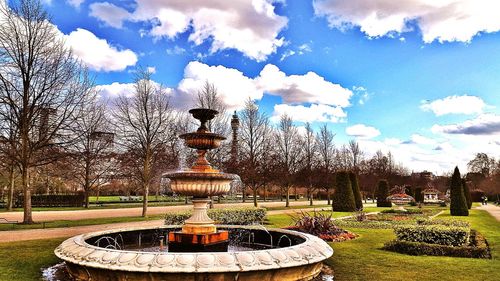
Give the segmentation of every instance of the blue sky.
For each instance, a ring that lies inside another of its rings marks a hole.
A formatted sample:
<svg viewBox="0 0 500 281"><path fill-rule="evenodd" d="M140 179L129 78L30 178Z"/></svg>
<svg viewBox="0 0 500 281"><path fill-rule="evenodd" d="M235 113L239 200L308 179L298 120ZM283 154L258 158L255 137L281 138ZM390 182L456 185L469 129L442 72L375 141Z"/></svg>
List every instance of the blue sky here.
<svg viewBox="0 0 500 281"><path fill-rule="evenodd" d="M110 98L130 92L134 69L140 66L154 71L153 79L167 87L176 107L186 108L192 105L192 96L206 79L215 84L229 108L238 110L249 97L259 102L261 108L275 120L283 112L291 115L299 127L307 120L317 127L325 122L336 134L337 145L341 146L351 139L356 139L369 156L377 150L392 151L398 161L415 170L425 169L438 173L449 172L456 164L464 171L467 163L477 152L485 152L498 159L500 148L500 18L495 11L500 11L500 4L493 0L419 0L397 1L330 0L278 1L267 0L241 1L122 0L118 1L64 0L46 0L45 4L54 23L65 36L67 42L94 73L102 95Z"/></svg>

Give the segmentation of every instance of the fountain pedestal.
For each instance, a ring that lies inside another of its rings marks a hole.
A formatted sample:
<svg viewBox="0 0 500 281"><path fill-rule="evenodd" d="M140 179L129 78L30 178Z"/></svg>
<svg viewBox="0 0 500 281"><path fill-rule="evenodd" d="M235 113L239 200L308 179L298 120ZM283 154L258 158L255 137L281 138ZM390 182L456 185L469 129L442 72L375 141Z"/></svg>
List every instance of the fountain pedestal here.
<svg viewBox="0 0 500 281"><path fill-rule="evenodd" d="M229 236L227 231L217 231L214 221L207 216L207 205L211 199L205 198L193 198L192 202L194 206L193 214L190 218L186 220L181 232L170 232L168 237L169 245L169 251L174 252L191 252L195 251L200 252L226 252L229 242Z"/></svg>

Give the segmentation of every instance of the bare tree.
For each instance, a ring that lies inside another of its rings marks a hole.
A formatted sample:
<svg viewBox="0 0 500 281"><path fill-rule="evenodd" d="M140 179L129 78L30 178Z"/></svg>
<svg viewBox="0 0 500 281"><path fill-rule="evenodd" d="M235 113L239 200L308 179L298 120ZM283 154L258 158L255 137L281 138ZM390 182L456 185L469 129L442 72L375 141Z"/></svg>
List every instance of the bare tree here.
<svg viewBox="0 0 500 281"><path fill-rule="evenodd" d="M307 181L307 185L308 194L311 207L313 204L313 194L315 190L315 186L313 184L313 169L316 164L317 160L318 153L317 144L314 132L310 123L308 121L305 125L305 129L306 131L304 135L302 140L304 152L303 155L303 161L300 161L303 163Z"/></svg>
<svg viewBox="0 0 500 281"><path fill-rule="evenodd" d="M246 103L244 109L241 114L241 144L239 172L245 185L251 188L253 192L253 196L254 206L257 206L257 190L266 183L265 176L266 169L265 166L265 161L266 153L269 153L269 145L271 129L268 118L264 113L260 113L257 106L250 98ZM246 193L243 189L243 200L246 201Z"/></svg>
<svg viewBox="0 0 500 281"><path fill-rule="evenodd" d="M136 75L134 89L134 95L130 97L120 96L116 101L113 116L118 136L117 140L126 150L131 157L129 164L133 167L133 175L137 181L139 187L143 193L143 207L142 216L147 216L148 198L150 188L154 178L154 167L155 163L158 159L157 155L164 150L169 139L173 137L170 130L172 123L173 115L170 108L169 99L163 87L154 83L151 79L151 73L143 70L139 70Z"/></svg>
<svg viewBox="0 0 500 281"><path fill-rule="evenodd" d="M359 146L359 144L354 140L350 140L348 144L348 148L351 156L351 161L353 170L357 172L358 172L359 168L358 166L361 161L361 160L363 153Z"/></svg>
<svg viewBox="0 0 500 281"><path fill-rule="evenodd" d="M294 181L292 177L298 169L299 159L302 145L300 139L297 128L294 124L290 116L286 115L281 115L275 138L277 152L275 156L276 157L279 180L281 187L286 194L286 207L289 207L290 188L294 185ZM298 196L295 193L295 198Z"/></svg>
<svg viewBox="0 0 500 281"><path fill-rule="evenodd" d="M49 163L60 156L59 151L61 145L68 143L72 124L78 118L83 98L91 88L92 84L77 60L73 56L71 50L66 47L56 27L51 24L39 0L20 0L18 4L9 6L0 3L0 106L1 138L10 145L1 146L6 148L3 152L19 167L24 195L24 223L32 223L30 172L32 168ZM15 138L9 138L10 132L14 132Z"/></svg>
<svg viewBox="0 0 500 281"><path fill-rule="evenodd" d="M326 124L320 127L320 130L317 136L318 149L320 157L320 167L322 171L323 177L323 188L326 190L328 203L330 206L330 190L333 185L332 170L333 162L335 155L335 147L333 139L335 135L332 131L329 130Z"/></svg>
<svg viewBox="0 0 500 281"><path fill-rule="evenodd" d="M74 143L69 149L69 154L73 160L73 177L83 189L85 194L85 207L89 208L89 196L91 191L97 188L105 182L105 177L109 175L113 166L113 147L114 135L110 130L108 121L106 117L105 106L102 104L98 104L96 100L91 100L84 109L85 114L80 119L75 122L74 131L78 137Z"/></svg>
<svg viewBox="0 0 500 281"><path fill-rule="evenodd" d="M488 177L495 169L495 165L496 163L494 158L490 157L485 153L477 153L474 159L470 160L467 165L469 172L475 173L479 173L486 177Z"/></svg>

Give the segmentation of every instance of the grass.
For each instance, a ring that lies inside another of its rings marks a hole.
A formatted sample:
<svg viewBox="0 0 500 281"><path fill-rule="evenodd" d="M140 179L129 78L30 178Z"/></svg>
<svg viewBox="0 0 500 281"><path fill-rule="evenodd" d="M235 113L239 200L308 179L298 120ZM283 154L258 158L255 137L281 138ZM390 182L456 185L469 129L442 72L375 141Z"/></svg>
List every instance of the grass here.
<svg viewBox="0 0 500 281"><path fill-rule="evenodd" d="M50 239L46 240L40 240L4 243L0 243L0 281L16 281L37 280L41 280L41 268L45 268L57 263L59 261L53 253L53 250L65 239Z"/></svg>
<svg viewBox="0 0 500 281"><path fill-rule="evenodd" d="M380 249L385 242L394 239L393 230L371 229L348 229L360 235L358 239L341 243L332 243L331 245L335 252L327 263L333 267L335 272L335 280L439 280L449 281L456 280L500 280L500 223L484 211L472 210L470 216L460 219L469 221L474 229L476 229L485 235L492 248L493 260L461 258L421 256L418 257L384 251ZM443 214L443 218L449 217L449 213Z"/></svg>

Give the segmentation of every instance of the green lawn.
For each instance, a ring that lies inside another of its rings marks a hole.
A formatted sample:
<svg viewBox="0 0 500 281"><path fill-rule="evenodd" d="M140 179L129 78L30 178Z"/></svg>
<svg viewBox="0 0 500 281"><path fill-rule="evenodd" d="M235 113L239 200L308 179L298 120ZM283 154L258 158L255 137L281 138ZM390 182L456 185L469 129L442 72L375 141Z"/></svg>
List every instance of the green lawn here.
<svg viewBox="0 0 500 281"><path fill-rule="evenodd" d="M478 230L485 235L492 248L493 260L461 258L423 256L417 257L384 251L380 249L384 243L394 238L393 230L359 229L349 229L361 236L353 241L331 244L335 252L327 263L333 267L335 272L335 280L439 280L443 281L450 280L500 280L500 223L484 211L472 210L470 217L461 219L469 221L474 229ZM449 217L449 213L443 214L443 218Z"/></svg>

